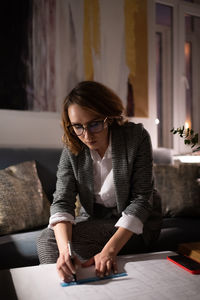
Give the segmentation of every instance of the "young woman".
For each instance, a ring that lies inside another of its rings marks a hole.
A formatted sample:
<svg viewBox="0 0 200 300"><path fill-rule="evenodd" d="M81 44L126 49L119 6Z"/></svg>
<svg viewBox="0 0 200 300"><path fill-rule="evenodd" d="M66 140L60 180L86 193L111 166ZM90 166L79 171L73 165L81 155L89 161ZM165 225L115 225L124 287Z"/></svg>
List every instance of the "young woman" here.
<svg viewBox="0 0 200 300"><path fill-rule="evenodd" d="M43 231L38 241L38 255L41 263L57 263L57 270L62 280L70 281L76 270L70 259L68 241L72 242L73 248L76 255L76 265L84 260L84 266L95 264L97 276L105 276L112 271L117 272L116 255L148 251L159 235L161 224L161 209L160 198L155 189L152 172L152 148L149 135L142 125L125 121L123 117L124 108L120 99L114 92L100 83L89 81L85 81L78 84L70 93L64 101L62 117L64 132L63 140L65 144L58 168L56 189L51 207L51 215L48 228ZM79 216L75 216L75 204L78 196L80 200L81 207Z"/></svg>

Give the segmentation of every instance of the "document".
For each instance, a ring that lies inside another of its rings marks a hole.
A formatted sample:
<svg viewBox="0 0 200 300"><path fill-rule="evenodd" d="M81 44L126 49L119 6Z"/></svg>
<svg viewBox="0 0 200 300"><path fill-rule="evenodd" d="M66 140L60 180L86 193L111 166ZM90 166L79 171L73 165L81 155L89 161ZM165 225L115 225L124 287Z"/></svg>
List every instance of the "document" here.
<svg viewBox="0 0 200 300"><path fill-rule="evenodd" d="M193 275L178 267L167 260L167 256L176 254L173 252L167 251L162 252L134 255L118 256L118 264L119 272L126 272L127 276L112 278L100 281L90 282L77 285L62 287L57 272L55 264L13 269L10 270L17 299L22 300L36 300L40 299L45 300L53 300L57 299L62 300L81 300L85 299L90 300L131 300L135 299L140 300L173 300L177 299L186 300L195 300L199 299L200 291L200 275ZM91 268L79 270L79 275L85 277L95 276L94 266L90 267Z"/></svg>

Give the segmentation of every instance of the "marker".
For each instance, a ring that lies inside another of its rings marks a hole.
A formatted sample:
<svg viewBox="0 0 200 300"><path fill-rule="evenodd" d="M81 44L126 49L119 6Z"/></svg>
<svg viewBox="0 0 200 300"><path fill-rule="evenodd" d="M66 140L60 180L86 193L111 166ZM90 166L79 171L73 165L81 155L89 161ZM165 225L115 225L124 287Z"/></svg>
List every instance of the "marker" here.
<svg viewBox="0 0 200 300"><path fill-rule="evenodd" d="M70 241L68 241L68 249L70 258L73 265L75 266L74 254L72 249L72 245ZM77 282L75 281L77 281L76 274L73 274L73 281Z"/></svg>

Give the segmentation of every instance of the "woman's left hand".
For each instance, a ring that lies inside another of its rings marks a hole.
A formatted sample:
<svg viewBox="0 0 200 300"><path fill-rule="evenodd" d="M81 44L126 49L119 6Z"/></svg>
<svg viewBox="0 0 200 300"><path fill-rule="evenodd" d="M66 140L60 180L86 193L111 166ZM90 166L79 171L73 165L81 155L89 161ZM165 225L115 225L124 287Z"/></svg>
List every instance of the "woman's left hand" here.
<svg viewBox="0 0 200 300"><path fill-rule="evenodd" d="M116 255L110 253L106 250L104 249L99 253L97 254L92 258L83 264L83 267L85 267L95 264L96 274L98 277L102 277L107 276L111 274L111 272L117 273L117 268Z"/></svg>

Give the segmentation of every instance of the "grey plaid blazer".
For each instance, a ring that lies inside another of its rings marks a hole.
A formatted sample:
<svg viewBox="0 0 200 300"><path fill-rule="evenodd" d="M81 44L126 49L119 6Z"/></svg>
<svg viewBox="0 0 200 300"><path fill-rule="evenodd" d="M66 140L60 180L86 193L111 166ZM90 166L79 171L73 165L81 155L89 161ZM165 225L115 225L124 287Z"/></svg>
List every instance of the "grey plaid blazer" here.
<svg viewBox="0 0 200 300"><path fill-rule="evenodd" d="M131 214L137 216L143 223L145 228L152 231L159 230L161 223L161 209L160 198L154 187L154 183L152 171L153 160L152 157L152 149L150 137L147 131L143 128L142 124L135 124L130 122L120 126L116 125L111 127L112 149L112 156L113 174L116 193L117 209L119 217L123 211L127 214ZM93 167L89 149L85 146L81 152L77 156L73 154L66 148L63 149L58 167L56 189L53 202L51 206L51 215L60 212L67 212L74 216L76 196L79 195L81 204L88 216L94 217L94 206L93 175Z"/></svg>

